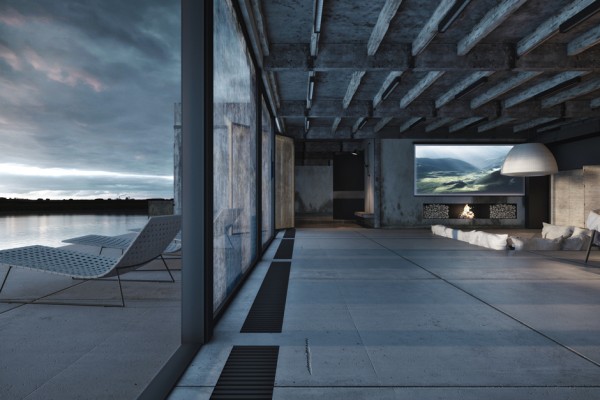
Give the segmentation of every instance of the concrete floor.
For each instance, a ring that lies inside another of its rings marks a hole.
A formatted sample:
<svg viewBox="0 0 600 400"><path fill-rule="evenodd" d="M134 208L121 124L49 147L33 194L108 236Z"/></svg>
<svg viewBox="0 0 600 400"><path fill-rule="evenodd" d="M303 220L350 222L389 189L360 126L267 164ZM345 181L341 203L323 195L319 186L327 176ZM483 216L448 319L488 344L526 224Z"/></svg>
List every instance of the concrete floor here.
<svg viewBox="0 0 600 400"><path fill-rule="evenodd" d="M173 271L176 283L160 283L122 282L126 308L113 308L78 306L0 304L0 400L23 399L136 399L180 344L180 271ZM0 298L34 299L64 288L71 288L46 300L54 301L85 302L116 304L120 302L117 281L74 281L69 278L40 272L14 268L11 272ZM169 279L160 261L154 261L135 272L125 274L122 279ZM97 248L86 246L71 246L81 251L98 252ZM168 261L170 268L180 269L180 259L172 259ZM0 267L0 279L4 277L7 268ZM104 250L103 254L107 254L112 250Z"/></svg>
<svg viewBox="0 0 600 400"><path fill-rule="evenodd" d="M333 399L591 399L600 397L600 251L593 252L588 267L583 264L584 252L523 252L495 251L432 235L427 230L372 230L353 227L297 229L283 329L281 334L252 334L239 332L280 240L276 239L217 326L213 340L202 349L170 396L171 400L208 399L233 345L280 345L273 399L327 398Z"/></svg>

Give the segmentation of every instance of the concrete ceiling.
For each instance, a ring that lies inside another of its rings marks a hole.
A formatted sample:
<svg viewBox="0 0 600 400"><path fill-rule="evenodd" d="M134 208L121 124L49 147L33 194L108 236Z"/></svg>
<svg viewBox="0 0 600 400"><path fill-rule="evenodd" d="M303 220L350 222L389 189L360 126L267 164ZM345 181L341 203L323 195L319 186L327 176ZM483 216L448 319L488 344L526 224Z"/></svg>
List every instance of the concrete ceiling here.
<svg viewBox="0 0 600 400"><path fill-rule="evenodd" d="M600 11L565 32L559 32L562 24L587 12L600 9L600 1L588 0L313 0L238 0L246 29L260 67L268 96L285 134L301 141L345 141L369 138L410 138L426 140L521 141L531 140L550 142L600 132ZM465 6L443 33L438 29L464 2ZM389 86L400 81L385 100L381 97Z"/></svg>

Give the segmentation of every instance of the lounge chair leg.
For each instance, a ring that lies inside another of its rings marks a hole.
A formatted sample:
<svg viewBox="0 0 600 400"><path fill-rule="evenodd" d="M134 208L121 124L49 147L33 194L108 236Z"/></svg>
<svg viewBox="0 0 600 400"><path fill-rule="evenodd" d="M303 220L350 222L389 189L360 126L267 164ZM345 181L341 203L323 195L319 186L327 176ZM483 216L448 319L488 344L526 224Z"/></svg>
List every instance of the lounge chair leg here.
<svg viewBox="0 0 600 400"><path fill-rule="evenodd" d="M585 261L585 263L587 263L589 258L590 252L594 242L596 233L596 230L593 230L590 243L588 247L586 256Z"/></svg>
<svg viewBox="0 0 600 400"><path fill-rule="evenodd" d="M1 286L0 287L0 293L1 293L7 280L9 274L12 268L12 266L9 266L8 271L6 273Z"/></svg>
<svg viewBox="0 0 600 400"><path fill-rule="evenodd" d="M175 282L174 278L163 256L161 254L160 256L161 260L162 260L165 267L170 276L171 280L171 282Z"/></svg>
<svg viewBox="0 0 600 400"><path fill-rule="evenodd" d="M120 292L121 300L121 307L125 307L123 292L122 287L120 276L118 269L116 269L117 274L117 278Z"/></svg>

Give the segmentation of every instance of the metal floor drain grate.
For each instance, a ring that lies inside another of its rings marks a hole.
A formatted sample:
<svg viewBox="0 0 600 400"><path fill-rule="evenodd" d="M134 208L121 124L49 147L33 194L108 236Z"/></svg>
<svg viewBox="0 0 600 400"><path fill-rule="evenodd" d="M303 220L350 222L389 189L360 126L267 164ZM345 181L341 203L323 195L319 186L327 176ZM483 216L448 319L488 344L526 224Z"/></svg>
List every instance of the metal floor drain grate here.
<svg viewBox="0 0 600 400"><path fill-rule="evenodd" d="M286 229L286 231L283 237L285 239L291 239L295 238L295 232L296 232L295 228L288 228L290 229Z"/></svg>
<svg viewBox="0 0 600 400"><path fill-rule="evenodd" d="M294 244L294 239L282 239L274 257L274 259L292 259L293 250Z"/></svg>
<svg viewBox="0 0 600 400"><path fill-rule="evenodd" d="M282 328L291 264L291 262L272 262L261 286L258 292L241 330L242 333L280 333Z"/></svg>
<svg viewBox="0 0 600 400"><path fill-rule="evenodd" d="M233 346L233 347L210 398L211 400L234 399L272 399L279 350L279 346Z"/></svg>

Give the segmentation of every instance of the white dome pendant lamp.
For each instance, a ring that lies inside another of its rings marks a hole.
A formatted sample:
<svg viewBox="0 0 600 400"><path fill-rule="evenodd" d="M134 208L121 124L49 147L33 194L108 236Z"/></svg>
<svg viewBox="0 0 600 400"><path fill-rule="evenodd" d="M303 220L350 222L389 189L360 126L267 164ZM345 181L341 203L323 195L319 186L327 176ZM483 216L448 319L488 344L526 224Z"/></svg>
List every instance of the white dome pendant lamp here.
<svg viewBox="0 0 600 400"><path fill-rule="evenodd" d="M540 143L525 143L514 146L507 155L501 170L501 175L514 176L521 176L525 177L532 176L541 176L553 174L559 172L555 158L547 147Z"/></svg>

